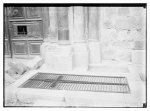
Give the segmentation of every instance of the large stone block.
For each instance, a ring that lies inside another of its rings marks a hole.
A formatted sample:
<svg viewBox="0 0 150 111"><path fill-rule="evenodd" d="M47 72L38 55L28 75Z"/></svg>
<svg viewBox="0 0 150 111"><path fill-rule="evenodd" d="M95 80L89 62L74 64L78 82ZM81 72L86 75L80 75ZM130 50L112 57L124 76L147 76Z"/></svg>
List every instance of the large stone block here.
<svg viewBox="0 0 150 111"><path fill-rule="evenodd" d="M43 42L40 48L40 54L43 59L45 59L45 55L50 44L50 42L46 41L47 42Z"/></svg>
<svg viewBox="0 0 150 111"><path fill-rule="evenodd" d="M26 66L28 66L30 70L38 69L39 68L43 65L44 61L40 56L37 56L33 58L30 62L26 63Z"/></svg>
<svg viewBox="0 0 150 111"><path fill-rule="evenodd" d="M116 52L115 56L115 60L122 62L131 62L131 50L129 49L117 49Z"/></svg>
<svg viewBox="0 0 150 111"><path fill-rule="evenodd" d="M130 11L128 7L121 7L123 8L118 8L118 15L121 16L125 16L129 15Z"/></svg>
<svg viewBox="0 0 150 111"><path fill-rule="evenodd" d="M131 14L135 16L141 16L145 10L144 9L143 7L134 7L130 8L131 10Z"/></svg>
<svg viewBox="0 0 150 111"><path fill-rule="evenodd" d="M118 34L115 29L111 29L113 28L109 29L103 29L103 30L101 34L100 40L103 42L106 42L115 41L119 38L117 38Z"/></svg>
<svg viewBox="0 0 150 111"><path fill-rule="evenodd" d="M127 30L136 29L138 25L137 21L135 17L118 17L115 21L115 26L117 29L121 29L122 30L123 29Z"/></svg>
<svg viewBox="0 0 150 111"><path fill-rule="evenodd" d="M131 62L131 50L129 49L123 49L115 47L109 47L108 49L104 50L102 50L103 54L102 52L102 58L108 60L114 60L122 62Z"/></svg>
<svg viewBox="0 0 150 111"><path fill-rule="evenodd" d="M47 52L45 55L44 62L45 60L45 65L48 66L49 69L53 70L54 65L53 65L55 61L54 61L53 57L54 53L51 52Z"/></svg>
<svg viewBox="0 0 150 111"><path fill-rule="evenodd" d="M131 32L130 30L129 37L131 38L135 41L141 41L147 38L145 36L144 38L143 32L141 32L136 30L132 30ZM144 31L144 33L145 33L145 32Z"/></svg>
<svg viewBox="0 0 150 111"><path fill-rule="evenodd" d="M128 49L132 49L133 47L133 42L127 41L115 41L117 42L113 42L112 45L117 48Z"/></svg>
<svg viewBox="0 0 150 111"><path fill-rule="evenodd" d="M120 41L125 41L133 39L132 38L132 37L128 35L128 31L126 30L120 30L117 35L117 39Z"/></svg>
<svg viewBox="0 0 150 111"><path fill-rule="evenodd" d="M134 49L137 50L142 50L146 48L145 41L135 41L134 44Z"/></svg>
<svg viewBox="0 0 150 111"><path fill-rule="evenodd" d="M116 8L114 7L107 7L109 8L105 8L105 17L111 18L115 16L116 16Z"/></svg>
<svg viewBox="0 0 150 111"><path fill-rule="evenodd" d="M133 50L132 53L132 63L135 64L145 64L146 60L145 62L146 58L146 54L145 50Z"/></svg>
<svg viewBox="0 0 150 111"><path fill-rule="evenodd" d="M101 61L101 56L100 47L100 43L98 42L89 42L89 53L90 63L100 63Z"/></svg>
<svg viewBox="0 0 150 111"><path fill-rule="evenodd" d="M102 50L102 59L107 60L114 60L115 58L115 54L116 52L114 48L107 48L109 49Z"/></svg>
<svg viewBox="0 0 150 111"><path fill-rule="evenodd" d="M51 70L64 71L68 70L72 70L72 58L73 54L72 51L72 47L69 45L50 45L48 46L47 46L45 50L46 52L45 51L45 55L44 57L45 63Z"/></svg>
<svg viewBox="0 0 150 111"><path fill-rule="evenodd" d="M13 60L8 63L8 64L10 68L10 69L6 71L7 73L12 74L17 74L21 75L28 71L29 69L29 67L20 61L16 60L18 59L13 59Z"/></svg>
<svg viewBox="0 0 150 111"><path fill-rule="evenodd" d="M86 69L87 70L88 69L89 59L89 53L88 48L86 43L75 43L73 47L74 51L73 62L74 67L77 68Z"/></svg>
<svg viewBox="0 0 150 111"><path fill-rule="evenodd" d="M146 80L146 66L141 64L133 64L132 71L133 69L133 73L138 74L139 74L141 80L144 81Z"/></svg>

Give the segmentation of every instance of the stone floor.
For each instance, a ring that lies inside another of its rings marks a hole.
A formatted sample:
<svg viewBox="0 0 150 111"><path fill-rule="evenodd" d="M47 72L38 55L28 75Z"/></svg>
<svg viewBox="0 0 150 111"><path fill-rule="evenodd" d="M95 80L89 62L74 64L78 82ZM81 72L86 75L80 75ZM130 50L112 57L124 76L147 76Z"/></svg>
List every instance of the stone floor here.
<svg viewBox="0 0 150 111"><path fill-rule="evenodd" d="M142 81L140 76L135 67L133 64L117 62L115 61L103 61L102 64L91 64L88 71L83 70L76 68L72 70L74 71L66 71L62 72L50 70L46 65L43 65L40 69L36 70L30 71L22 76L11 84L11 83L5 87L5 99L7 98L9 100L5 100L6 106L41 106L62 107L142 107L146 100L146 96L145 93L146 89L146 85L145 81ZM19 84L20 85L28 79L37 72L55 72L60 73L75 74L73 73L80 74L92 75L117 76L123 76L127 77L131 92L130 94L112 93L106 93L102 92L98 93L97 92L77 91L54 90L38 89L18 88ZM5 59L5 71L9 68L7 64L11 59ZM21 59L22 62L25 63L29 62L30 60L25 59Z"/></svg>

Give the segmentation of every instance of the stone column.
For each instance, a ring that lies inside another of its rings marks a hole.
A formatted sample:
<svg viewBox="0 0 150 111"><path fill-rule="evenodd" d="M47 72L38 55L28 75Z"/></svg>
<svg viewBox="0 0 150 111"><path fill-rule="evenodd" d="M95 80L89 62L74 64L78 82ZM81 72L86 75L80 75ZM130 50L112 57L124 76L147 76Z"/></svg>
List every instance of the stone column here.
<svg viewBox="0 0 150 111"><path fill-rule="evenodd" d="M48 39L49 37L50 41L57 41L57 28L58 30L57 26L58 28L57 23L57 8L55 7L49 7L49 22L50 20L49 30Z"/></svg>
<svg viewBox="0 0 150 111"><path fill-rule="evenodd" d="M43 44L42 45L41 49L42 55L45 61L45 67L47 67L47 70L54 71L63 71L72 70L72 53L72 49L71 45L67 44L66 46L66 42L63 40L69 40L69 35L68 16L68 7L49 7L49 25L50 23L48 30L49 28L49 31L48 36L49 40ZM60 43L60 40L63 43L65 43L65 45Z"/></svg>
<svg viewBox="0 0 150 111"><path fill-rule="evenodd" d="M89 43L89 50L90 54L88 55L90 55L89 60L90 64L95 64L96 62L96 64L101 62L101 54L100 49L99 34L99 30L100 32L99 27L99 19L100 21L99 16L99 8L95 7L89 7L89 26L88 24L89 31L88 29L89 33L88 35Z"/></svg>
<svg viewBox="0 0 150 111"><path fill-rule="evenodd" d="M68 7L59 7L57 8L58 10L58 40L69 40L69 36L68 21Z"/></svg>
<svg viewBox="0 0 150 111"><path fill-rule="evenodd" d="M87 43L85 42L86 38L85 29L86 29L85 25L86 27L85 16L85 9L86 11L85 7L74 7L74 19L73 17L74 23L74 42L73 46L74 52L74 60L73 64L74 62L73 66L81 71L82 70L87 70L88 68L88 63L89 63L88 61L89 59L88 54L89 56L88 51Z"/></svg>
<svg viewBox="0 0 150 111"><path fill-rule="evenodd" d="M99 21L98 8L96 7L89 7L89 40L98 40L99 36Z"/></svg>
<svg viewBox="0 0 150 111"><path fill-rule="evenodd" d="M57 45L57 41L56 43L57 39L57 8L55 7L48 7L46 10L45 8L44 15L46 14L48 15L45 17L48 17L44 19L44 22L46 22L45 26L46 25L45 29L46 31L46 38L45 38L43 43L42 43L41 47L40 51L41 49L41 56L45 61L49 47L51 47L51 45Z"/></svg>
<svg viewBox="0 0 150 111"><path fill-rule="evenodd" d="M79 42L84 40L85 39L84 36L84 7L74 7L74 41Z"/></svg>

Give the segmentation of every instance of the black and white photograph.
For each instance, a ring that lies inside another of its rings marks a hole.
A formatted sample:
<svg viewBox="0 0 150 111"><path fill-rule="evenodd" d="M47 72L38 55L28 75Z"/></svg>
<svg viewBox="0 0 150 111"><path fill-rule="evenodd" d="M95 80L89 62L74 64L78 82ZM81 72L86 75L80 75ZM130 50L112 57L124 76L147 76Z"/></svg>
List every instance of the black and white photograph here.
<svg viewBox="0 0 150 111"><path fill-rule="evenodd" d="M35 107L50 108L147 108L147 3L68 3L32 3L21 4L17 3L4 3L3 6L3 72L3 107L30 107L37 108Z"/></svg>

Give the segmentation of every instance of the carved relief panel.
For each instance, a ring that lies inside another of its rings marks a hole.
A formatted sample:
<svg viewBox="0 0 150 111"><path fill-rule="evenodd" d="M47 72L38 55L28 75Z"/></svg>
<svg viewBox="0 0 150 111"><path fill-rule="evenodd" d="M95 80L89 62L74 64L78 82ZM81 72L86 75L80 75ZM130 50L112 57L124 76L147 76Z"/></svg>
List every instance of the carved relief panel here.
<svg viewBox="0 0 150 111"><path fill-rule="evenodd" d="M8 8L8 11L10 19L20 19L25 17L24 12L24 7L12 7Z"/></svg>
<svg viewBox="0 0 150 111"><path fill-rule="evenodd" d="M27 18L40 18L41 17L41 13L42 9L41 7L26 7L27 9Z"/></svg>

